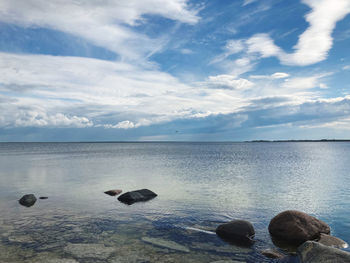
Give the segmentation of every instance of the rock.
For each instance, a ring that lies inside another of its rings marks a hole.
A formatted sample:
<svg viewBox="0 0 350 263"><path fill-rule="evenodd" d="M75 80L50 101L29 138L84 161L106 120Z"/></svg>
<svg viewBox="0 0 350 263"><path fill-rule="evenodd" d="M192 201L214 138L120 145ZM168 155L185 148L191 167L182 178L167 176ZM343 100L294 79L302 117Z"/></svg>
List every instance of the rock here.
<svg viewBox="0 0 350 263"><path fill-rule="evenodd" d="M105 192L104 193L111 196L115 196L120 194L121 192L122 194L122 190L116 189L112 190L109 190Z"/></svg>
<svg viewBox="0 0 350 263"><path fill-rule="evenodd" d="M13 236L9 236L8 239L10 242L23 243L33 243L35 242L30 236L26 235L15 235Z"/></svg>
<svg viewBox="0 0 350 263"><path fill-rule="evenodd" d="M320 243L324 245L333 247L338 248L347 248L348 246L348 244L344 241L336 237L328 235L321 233L320 238L318 241Z"/></svg>
<svg viewBox="0 0 350 263"><path fill-rule="evenodd" d="M78 244L69 243L64 249L65 252L70 254L78 258L91 258L95 259L106 260L114 251L115 253L115 248L111 247L106 247L105 245L101 244L82 244L76 243Z"/></svg>
<svg viewBox="0 0 350 263"><path fill-rule="evenodd" d="M128 253L130 254L119 255L119 254L108 261L110 263L148 263L152 262L149 256L141 256L134 253Z"/></svg>
<svg viewBox="0 0 350 263"><path fill-rule="evenodd" d="M228 223L223 224L218 226L216 230L216 234L223 239L234 243L238 245L247 246L251 246L254 242L253 237L254 239L255 231L253 226L250 222L242 220L235 220Z"/></svg>
<svg viewBox="0 0 350 263"><path fill-rule="evenodd" d="M79 263L79 262L73 259L65 258L61 258L59 257L53 253L47 252L42 252L44 253L35 254L37 255L33 258L28 259L23 263Z"/></svg>
<svg viewBox="0 0 350 263"><path fill-rule="evenodd" d="M269 258L278 259L276 258L281 259L285 257L285 255L284 255L278 251L274 249L266 249L261 252L261 254Z"/></svg>
<svg viewBox="0 0 350 263"><path fill-rule="evenodd" d="M323 245L317 242L312 241L308 241L297 248L298 255L302 263L346 263L350 262L350 253L339 249Z"/></svg>
<svg viewBox="0 0 350 263"><path fill-rule="evenodd" d="M156 197L158 195L153 192L147 189L140 189L142 190L138 190L125 193L122 195L118 197L118 199L119 201L127 204L130 205L136 202L143 201L147 201L152 199Z"/></svg>
<svg viewBox="0 0 350 263"><path fill-rule="evenodd" d="M147 243L161 247L171 249L173 250L187 253L191 251L186 247L175 242L167 240L156 238L146 237L142 237L141 240Z"/></svg>
<svg viewBox="0 0 350 263"><path fill-rule="evenodd" d="M42 196L38 198L44 200L42 199L47 199L49 198L45 196Z"/></svg>
<svg viewBox="0 0 350 263"><path fill-rule="evenodd" d="M245 263L245 261L241 261L231 260L221 260L217 261L210 262L213 263Z"/></svg>
<svg viewBox="0 0 350 263"><path fill-rule="evenodd" d="M20 204L24 206L29 207L33 206L37 200L35 196L32 194L27 194L23 196L19 201Z"/></svg>
<svg viewBox="0 0 350 263"><path fill-rule="evenodd" d="M287 210L279 214L272 219L270 223L268 228L272 238L276 239L295 245L299 245L309 240L314 240L319 239L321 233L330 234L330 227L324 222L303 212L291 210Z"/></svg>
<svg viewBox="0 0 350 263"><path fill-rule="evenodd" d="M211 251L213 251L220 254L220 253L231 254L247 254L252 252L253 251L251 248L247 247L238 246L234 246L230 244L225 244L221 246L217 246L216 244L209 242L203 242L201 243L197 242L193 242L191 243L191 247L195 250L201 250L206 252Z"/></svg>

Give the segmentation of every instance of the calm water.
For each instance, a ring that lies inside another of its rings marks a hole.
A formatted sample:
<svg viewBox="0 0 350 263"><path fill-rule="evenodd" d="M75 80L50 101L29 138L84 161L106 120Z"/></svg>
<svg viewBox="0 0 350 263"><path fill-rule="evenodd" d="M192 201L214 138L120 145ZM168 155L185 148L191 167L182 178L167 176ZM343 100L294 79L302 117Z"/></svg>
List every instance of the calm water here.
<svg viewBox="0 0 350 263"><path fill-rule="evenodd" d="M64 262L69 263L104 262L212 262L231 259L241 262L275 262L260 255L259 250L273 247L267 229L270 219L279 212L289 209L301 210L320 218L331 226L332 234L350 242L350 143L337 142L309 143L0 143L0 262ZM227 244L212 233L219 224L233 219L246 219L253 223L256 230L256 243L251 249L241 248ZM157 193L158 197L148 202L128 206L118 202L117 198L106 195L102 192L111 189L121 189L125 192L146 187ZM38 200L34 206L27 208L19 205L17 200L26 193L33 193L37 196L49 196L48 200ZM291 258L283 262L297 262L297 258Z"/></svg>

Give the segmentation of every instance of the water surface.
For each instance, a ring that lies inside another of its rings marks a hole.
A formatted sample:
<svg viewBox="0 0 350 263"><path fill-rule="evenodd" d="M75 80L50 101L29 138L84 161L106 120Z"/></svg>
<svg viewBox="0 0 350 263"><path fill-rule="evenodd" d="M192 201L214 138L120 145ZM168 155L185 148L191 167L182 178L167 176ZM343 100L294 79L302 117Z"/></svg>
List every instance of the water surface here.
<svg viewBox="0 0 350 263"><path fill-rule="evenodd" d="M273 247L267 229L270 219L279 212L289 209L301 210L322 219L330 225L333 234L349 242L350 238L350 184L349 180L350 162L350 142L283 142L279 143L0 143L0 254L5 262L70 262L210 262L229 259L244 262L275 262L260 255L262 249ZM244 219L252 222L256 230L256 244L250 249L237 247L226 243L211 233L217 225L233 219ZM125 191L147 188L157 193L158 197L148 202L134 204L130 206L118 202L117 198L102 194L108 189L121 189ZM18 199L28 192L38 196L49 196L48 200L39 200L29 209L18 204ZM289 258L287 262L297 262L297 258Z"/></svg>

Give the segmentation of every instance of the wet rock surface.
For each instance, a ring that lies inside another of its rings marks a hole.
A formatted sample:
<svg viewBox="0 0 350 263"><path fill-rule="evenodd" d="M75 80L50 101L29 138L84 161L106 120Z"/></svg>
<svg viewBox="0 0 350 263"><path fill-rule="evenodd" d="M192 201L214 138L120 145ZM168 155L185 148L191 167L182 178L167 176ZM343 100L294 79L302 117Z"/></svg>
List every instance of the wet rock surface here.
<svg viewBox="0 0 350 263"><path fill-rule="evenodd" d="M287 210L277 215L271 220L268 228L272 237L278 241L276 242L281 241L295 245L299 245L309 240L315 240L319 238L321 233L330 234L330 227L324 222L314 217L302 212L293 210Z"/></svg>
<svg viewBox="0 0 350 263"><path fill-rule="evenodd" d="M48 252L44 252L38 254L34 257L25 261L25 263L80 263L76 260L71 258L63 258L58 256L53 253Z"/></svg>
<svg viewBox="0 0 350 263"><path fill-rule="evenodd" d="M29 207L33 206L37 200L34 194L27 194L23 196L22 197L19 201L19 202L22 206Z"/></svg>
<svg viewBox="0 0 350 263"><path fill-rule="evenodd" d="M107 247L103 244L72 244L72 243L67 245L64 249L65 252L72 255L77 258L84 258L103 259L107 259L114 251L115 253L115 248L111 247Z"/></svg>
<svg viewBox="0 0 350 263"><path fill-rule="evenodd" d="M281 259L285 257L286 256L277 250L275 249L266 249L261 252L262 254L263 255L269 258L277 259Z"/></svg>
<svg viewBox="0 0 350 263"><path fill-rule="evenodd" d="M138 190L125 193L122 195L118 197L118 200L123 203L130 205L137 202L146 201L150 200L156 197L157 195L157 194L148 189L140 189L142 190Z"/></svg>
<svg viewBox="0 0 350 263"><path fill-rule="evenodd" d="M346 263L350 262L350 253L339 249L320 244L320 243L312 241L307 241L298 248L298 254L300 259L302 263Z"/></svg>
<svg viewBox="0 0 350 263"><path fill-rule="evenodd" d="M163 240L165 239L146 237L142 237L142 241L146 242L144 243L149 243L153 245L170 249L176 251L184 252L187 253L191 251L186 247L175 242L168 240Z"/></svg>
<svg viewBox="0 0 350 263"><path fill-rule="evenodd" d="M243 220L235 220L228 223L222 224L217 227L216 232L218 236L227 241L229 241L242 246L251 246L254 242L253 237L254 239L255 231L253 226L250 222Z"/></svg>
<svg viewBox="0 0 350 263"><path fill-rule="evenodd" d="M321 234L319 239L318 242L324 245L333 247L338 248L347 248L348 246L348 244L344 241L339 238L332 236L324 234Z"/></svg>

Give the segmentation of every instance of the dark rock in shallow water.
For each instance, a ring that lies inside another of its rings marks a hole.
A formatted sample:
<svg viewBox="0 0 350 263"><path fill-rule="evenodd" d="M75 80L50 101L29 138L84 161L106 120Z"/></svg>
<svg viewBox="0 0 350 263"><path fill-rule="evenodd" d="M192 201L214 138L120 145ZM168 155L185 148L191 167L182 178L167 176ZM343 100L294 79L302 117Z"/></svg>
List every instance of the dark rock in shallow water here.
<svg viewBox="0 0 350 263"><path fill-rule="evenodd" d="M151 200L157 196L157 194L147 189L140 189L142 190L138 190L125 193L122 195L118 197L118 199L119 201L124 203L130 205L136 202L145 201Z"/></svg>
<svg viewBox="0 0 350 263"><path fill-rule="evenodd" d="M122 194L122 190L116 189L112 190L109 190L105 192L104 193L111 196L115 196L120 194L121 192Z"/></svg>
<svg viewBox="0 0 350 263"><path fill-rule="evenodd" d="M220 237L226 241L228 241L238 245L245 246L251 246L254 242L253 237L254 239L255 231L253 226L250 222L242 220L235 220L228 223L223 224L218 226L216 230L216 234Z"/></svg>
<svg viewBox="0 0 350 263"><path fill-rule="evenodd" d="M285 255L284 255L278 251L274 249L266 249L261 252L261 254L269 258L270 258L277 259L275 258L281 259L285 257Z"/></svg>
<svg viewBox="0 0 350 263"><path fill-rule="evenodd" d="M302 263L350 263L350 253L339 249L323 245L317 242L311 241L307 241L298 248L298 255Z"/></svg>
<svg viewBox="0 0 350 263"><path fill-rule="evenodd" d="M44 200L42 199L47 199L49 198L45 196L42 196L38 198Z"/></svg>
<svg viewBox="0 0 350 263"><path fill-rule="evenodd" d="M281 213L274 217L271 221L269 225L269 231L272 237L272 238L286 242L295 245L299 245L309 240L315 240L319 238L321 233L330 234L330 227L324 222L318 219L300 211L289 210Z"/></svg>
<svg viewBox="0 0 350 263"><path fill-rule="evenodd" d="M24 206L29 207L33 206L37 200L35 196L32 194L27 194L23 196L19 201L20 204Z"/></svg>

